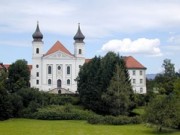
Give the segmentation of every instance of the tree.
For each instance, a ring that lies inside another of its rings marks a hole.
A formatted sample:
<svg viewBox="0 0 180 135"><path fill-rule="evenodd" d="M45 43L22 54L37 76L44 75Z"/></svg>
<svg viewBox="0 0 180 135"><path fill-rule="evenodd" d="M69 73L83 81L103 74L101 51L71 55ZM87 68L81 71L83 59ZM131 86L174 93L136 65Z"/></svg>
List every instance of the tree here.
<svg viewBox="0 0 180 135"><path fill-rule="evenodd" d="M84 106L97 112L98 112L101 105L100 104L100 98L101 92L100 88L101 84L99 83L100 79L100 70L99 72L100 66L100 62L101 58L99 57L95 57L88 63L87 63L82 66L77 80L78 80L78 90L81 102L82 102Z"/></svg>
<svg viewBox="0 0 180 135"><path fill-rule="evenodd" d="M6 89L5 88L2 84L1 82L0 84L0 120L4 120L9 118L9 116L10 118L12 113L12 109L11 106L12 108L9 98L9 96Z"/></svg>
<svg viewBox="0 0 180 135"><path fill-rule="evenodd" d="M165 59L163 62L162 66L164 69L164 74L165 76L174 77L175 75L175 69L174 64L172 64L170 59Z"/></svg>
<svg viewBox="0 0 180 135"><path fill-rule="evenodd" d="M26 60L17 60L16 62L11 65L10 64L8 75L8 82L9 86L8 84L9 87L7 88L11 91L10 92L14 93L12 92L16 92L20 89L24 87L25 88L29 86L30 75L30 71Z"/></svg>
<svg viewBox="0 0 180 135"><path fill-rule="evenodd" d="M9 118L10 117L11 117L12 110L11 109L11 104L9 99L9 95L6 88L5 87L7 75L7 72L4 70L0 70L0 120L4 120Z"/></svg>
<svg viewBox="0 0 180 135"><path fill-rule="evenodd" d="M116 116L121 114L122 115L127 115L128 112L131 105L130 96L133 92L131 86L127 81L123 67L121 67L118 65L116 65L116 71L115 71L113 76L110 82L109 88L108 86L106 93L105 91L101 96L102 100L108 108L108 114L114 115Z"/></svg>
<svg viewBox="0 0 180 135"><path fill-rule="evenodd" d="M158 129L161 133L162 129L163 125L164 126L168 127L179 128L180 124L180 98L179 98L175 95L160 95L162 96L157 96L154 100L150 102L146 109L145 117L146 121L146 122L151 123L157 125Z"/></svg>
<svg viewBox="0 0 180 135"><path fill-rule="evenodd" d="M162 67L164 68L164 72L162 74L158 74L155 78L156 85L159 90L159 93L162 94L166 94L168 95L172 93L174 89L173 83L177 76L175 72L174 64L172 64L170 59L165 59L163 62Z"/></svg>
<svg viewBox="0 0 180 135"><path fill-rule="evenodd" d="M105 105L104 106L104 102L102 99L102 94L105 94L108 90L108 88L110 85L111 80L114 74L115 71L116 73L116 65L119 65L122 69L123 74L125 77L127 84L130 85L129 75L124 62L123 58L116 54L112 52L109 52L103 57L102 58L98 57L93 58L90 62L83 65L79 73L77 81L78 81L78 90L80 97L80 99L82 103L85 107L90 109L98 113L104 114L108 114L109 112L109 107ZM123 84L122 88L124 86Z"/></svg>

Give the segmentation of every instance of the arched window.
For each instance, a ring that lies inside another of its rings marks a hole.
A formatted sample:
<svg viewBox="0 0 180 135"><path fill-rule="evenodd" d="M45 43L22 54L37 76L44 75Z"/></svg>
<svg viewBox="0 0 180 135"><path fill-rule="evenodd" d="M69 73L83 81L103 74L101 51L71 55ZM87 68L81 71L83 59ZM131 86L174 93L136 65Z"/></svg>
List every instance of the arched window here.
<svg viewBox="0 0 180 135"><path fill-rule="evenodd" d="M67 79L67 85L70 85L70 79Z"/></svg>
<svg viewBox="0 0 180 135"><path fill-rule="evenodd" d="M80 48L79 50L79 54L82 54L82 50Z"/></svg>
<svg viewBox="0 0 180 135"><path fill-rule="evenodd" d="M61 66L58 66L58 70L61 70Z"/></svg>
<svg viewBox="0 0 180 135"><path fill-rule="evenodd" d="M48 85L51 85L51 79L48 79Z"/></svg>
<svg viewBox="0 0 180 135"><path fill-rule="evenodd" d="M70 66L67 66L67 74L70 74Z"/></svg>
<svg viewBox="0 0 180 135"><path fill-rule="evenodd" d="M39 54L39 48L36 48L36 54Z"/></svg>
<svg viewBox="0 0 180 135"><path fill-rule="evenodd" d="M52 72L51 66L48 66L48 74L51 74Z"/></svg>

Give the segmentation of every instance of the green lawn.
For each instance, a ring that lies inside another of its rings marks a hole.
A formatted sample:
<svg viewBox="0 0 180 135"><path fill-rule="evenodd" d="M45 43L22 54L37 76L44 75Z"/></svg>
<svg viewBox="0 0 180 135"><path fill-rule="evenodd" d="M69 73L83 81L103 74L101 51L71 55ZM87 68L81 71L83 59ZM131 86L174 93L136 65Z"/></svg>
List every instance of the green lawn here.
<svg viewBox="0 0 180 135"><path fill-rule="evenodd" d="M11 120L1 121L0 124L0 135L158 135L155 131L154 129L146 127L147 126L141 125L134 125L118 126L98 125L91 125L89 124L85 121L74 121L70 120L68 121L64 121L56 120L58 121L39 120L19 119L9 119ZM160 134L163 135L180 135L180 132L170 132L172 133Z"/></svg>

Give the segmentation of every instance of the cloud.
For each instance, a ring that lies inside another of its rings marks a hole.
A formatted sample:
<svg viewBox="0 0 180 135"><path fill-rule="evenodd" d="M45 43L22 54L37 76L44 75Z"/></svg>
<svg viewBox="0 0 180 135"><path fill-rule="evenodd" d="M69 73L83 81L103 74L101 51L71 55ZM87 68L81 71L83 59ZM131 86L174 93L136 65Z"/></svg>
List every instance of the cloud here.
<svg viewBox="0 0 180 135"><path fill-rule="evenodd" d="M111 40L104 44L101 49L103 51L112 51L128 54L144 54L150 56L160 56L162 55L159 45L160 47L160 40L158 39L152 39L140 38L136 40L132 41L131 39L127 38L120 40Z"/></svg>
<svg viewBox="0 0 180 135"><path fill-rule="evenodd" d="M16 32L20 31L25 32L31 32L34 27L38 19L45 33L46 32L50 32L59 33L65 35L72 35L77 28L75 25L79 22L82 24L84 32L88 37L93 37L97 38L107 36L111 36L112 33L119 32L125 33L129 32L133 32L135 33L140 31L149 30L160 28L162 29L172 27L178 27L180 20L180 9L179 7L180 1L176 0L153 0L149 1L145 0L139 0L135 2L132 0L110 0L91 0L91 3L87 0L79 0L78 2L74 0L42 0L44 1L33 0L29 1L19 0L13 1L15 0L1 0L0 9L0 14L1 18L0 22L0 31L10 31ZM7 27L1 27L1 25L3 26L7 25Z"/></svg>

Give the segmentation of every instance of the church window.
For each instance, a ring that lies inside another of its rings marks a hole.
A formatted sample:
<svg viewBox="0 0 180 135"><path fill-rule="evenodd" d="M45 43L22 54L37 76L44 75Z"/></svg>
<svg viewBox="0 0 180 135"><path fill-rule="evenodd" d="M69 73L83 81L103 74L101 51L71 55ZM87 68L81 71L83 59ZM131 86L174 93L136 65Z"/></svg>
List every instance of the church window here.
<svg viewBox="0 0 180 135"><path fill-rule="evenodd" d="M70 74L70 66L67 66L67 74Z"/></svg>
<svg viewBox="0 0 180 135"><path fill-rule="evenodd" d="M36 48L36 54L39 54L39 48Z"/></svg>
<svg viewBox="0 0 180 135"><path fill-rule="evenodd" d="M39 65L37 63L36 68L39 68Z"/></svg>
<svg viewBox="0 0 180 135"><path fill-rule="evenodd" d="M61 66L58 66L58 70L61 70Z"/></svg>
<svg viewBox="0 0 180 135"><path fill-rule="evenodd" d="M36 72L36 76L39 77L39 72Z"/></svg>
<svg viewBox="0 0 180 135"><path fill-rule="evenodd" d="M136 75L136 73L134 69L133 71L133 75Z"/></svg>
<svg viewBox="0 0 180 135"><path fill-rule="evenodd" d="M82 50L80 48L79 50L79 54L82 54Z"/></svg>
<svg viewBox="0 0 180 135"><path fill-rule="evenodd" d="M51 79L48 79L48 85L51 85Z"/></svg>
<svg viewBox="0 0 180 135"><path fill-rule="evenodd" d="M67 79L67 85L70 85L70 79Z"/></svg>
<svg viewBox="0 0 180 135"><path fill-rule="evenodd" d="M36 84L38 85L39 84L39 80L36 80Z"/></svg>
<svg viewBox="0 0 180 135"><path fill-rule="evenodd" d="M48 66L48 74L52 74L52 71L51 66Z"/></svg>

